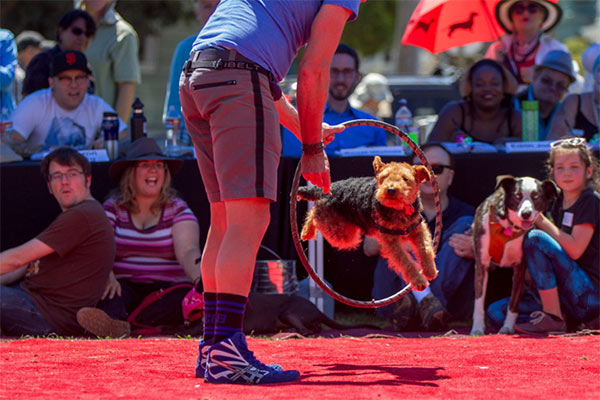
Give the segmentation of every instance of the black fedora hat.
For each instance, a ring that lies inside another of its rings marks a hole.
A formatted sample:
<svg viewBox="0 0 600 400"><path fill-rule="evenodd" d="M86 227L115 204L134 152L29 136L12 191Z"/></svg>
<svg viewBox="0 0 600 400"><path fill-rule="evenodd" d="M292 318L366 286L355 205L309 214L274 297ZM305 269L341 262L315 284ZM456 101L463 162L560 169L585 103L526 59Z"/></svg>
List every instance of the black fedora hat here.
<svg viewBox="0 0 600 400"><path fill-rule="evenodd" d="M109 173L114 182L119 183L122 175L127 168L139 161L144 160L160 160L165 162L172 176L181 168L183 161L165 156L154 139L146 137L142 137L134 141L129 147L126 152L125 158L117 160L110 166Z"/></svg>

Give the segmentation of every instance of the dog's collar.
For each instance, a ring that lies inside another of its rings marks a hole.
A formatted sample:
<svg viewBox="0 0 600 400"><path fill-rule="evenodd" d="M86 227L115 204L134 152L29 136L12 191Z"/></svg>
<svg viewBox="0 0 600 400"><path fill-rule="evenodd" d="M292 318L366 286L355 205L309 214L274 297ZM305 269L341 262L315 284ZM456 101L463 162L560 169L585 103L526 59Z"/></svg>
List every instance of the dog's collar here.
<svg viewBox="0 0 600 400"><path fill-rule="evenodd" d="M378 231L385 234L395 235L399 235L403 236L408 234L411 232L422 222L423 218L421 214L419 214L419 218L416 220L417 221L408 227L409 228L403 229L393 229L387 228L375 222L375 225Z"/></svg>

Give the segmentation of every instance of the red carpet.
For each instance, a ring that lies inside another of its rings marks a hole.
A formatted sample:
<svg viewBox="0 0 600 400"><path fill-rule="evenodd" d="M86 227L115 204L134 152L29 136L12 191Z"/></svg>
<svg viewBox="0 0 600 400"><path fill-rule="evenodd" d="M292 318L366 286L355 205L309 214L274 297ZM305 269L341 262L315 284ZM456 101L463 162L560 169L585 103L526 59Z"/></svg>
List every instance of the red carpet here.
<svg viewBox="0 0 600 400"><path fill-rule="evenodd" d="M69 340L34 339L0 342L0 398L5 399L241 399L316 399L320 400L391 399L598 399L600 395L600 336L558 336L546 338L494 335L473 338L458 335L447 337L421 338L357 338L351 337L277 340L249 338L249 344L259 359L267 363L275 362L302 371L301 381L285 385L252 387L231 385L210 385L193 377L197 341L181 339Z"/></svg>

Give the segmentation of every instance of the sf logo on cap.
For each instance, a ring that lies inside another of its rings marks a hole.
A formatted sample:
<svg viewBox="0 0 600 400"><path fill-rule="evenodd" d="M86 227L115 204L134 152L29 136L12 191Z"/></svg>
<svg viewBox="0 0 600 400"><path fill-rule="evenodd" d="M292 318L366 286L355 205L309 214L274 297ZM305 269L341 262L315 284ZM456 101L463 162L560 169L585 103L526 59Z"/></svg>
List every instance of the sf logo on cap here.
<svg viewBox="0 0 600 400"><path fill-rule="evenodd" d="M76 61L76 57L75 53L67 53L66 56L66 61L68 65L73 65Z"/></svg>

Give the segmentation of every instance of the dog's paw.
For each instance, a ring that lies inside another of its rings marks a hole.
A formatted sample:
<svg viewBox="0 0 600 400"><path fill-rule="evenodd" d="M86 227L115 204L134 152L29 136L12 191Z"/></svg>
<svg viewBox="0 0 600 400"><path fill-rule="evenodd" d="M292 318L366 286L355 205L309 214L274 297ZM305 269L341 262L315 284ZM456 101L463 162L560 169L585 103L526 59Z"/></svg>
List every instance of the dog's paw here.
<svg viewBox="0 0 600 400"><path fill-rule="evenodd" d="M425 277L426 278L431 281L432 280L436 279L437 275L438 277L438 272L437 268L434 267L431 271L425 270L423 270L423 274Z"/></svg>
<svg viewBox="0 0 600 400"><path fill-rule="evenodd" d="M483 336L484 334L484 327L477 326L473 326L470 333L471 336Z"/></svg>
<svg viewBox="0 0 600 400"><path fill-rule="evenodd" d="M498 334L514 334L515 332L514 327L504 326L502 326L498 332Z"/></svg>
<svg viewBox="0 0 600 400"><path fill-rule="evenodd" d="M411 280L411 285L413 289L413 290L420 291L424 290L429 284L429 281L422 276L418 275L412 282Z"/></svg>

